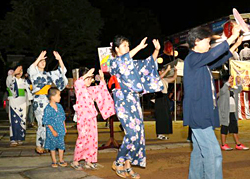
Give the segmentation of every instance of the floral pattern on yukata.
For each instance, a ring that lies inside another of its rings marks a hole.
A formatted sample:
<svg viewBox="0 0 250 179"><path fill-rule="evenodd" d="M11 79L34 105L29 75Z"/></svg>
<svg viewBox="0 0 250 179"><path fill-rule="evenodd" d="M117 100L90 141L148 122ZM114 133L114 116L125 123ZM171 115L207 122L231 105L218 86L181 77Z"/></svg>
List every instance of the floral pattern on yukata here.
<svg viewBox="0 0 250 179"><path fill-rule="evenodd" d="M75 82L74 86L77 100L74 106L75 111L77 115L77 123L78 137L76 143L74 155L74 161L84 160L88 162L97 162L98 138L97 125L97 121L96 117L98 113L95 107L94 101L95 101L103 118L106 119L111 116L115 114L114 102L112 98L107 89L105 82L101 81L99 85L97 86L86 87L83 80L80 78Z"/></svg>
<svg viewBox="0 0 250 179"><path fill-rule="evenodd" d="M56 70L48 72L43 71L43 72L39 71L37 67L33 66L33 63L28 69L27 71L30 77L30 79L32 83L32 92L35 93L42 89L45 85L52 85L53 82L60 91L61 91L65 88L68 83L66 76L67 68L66 70L65 66L63 71L60 67ZM36 140L36 146L43 147L44 147L45 140L46 136L46 129L43 125L43 120L42 122L45 107L46 107L49 102L47 96L48 95L35 95L34 98L33 105L34 109L34 113L38 124Z"/></svg>
<svg viewBox="0 0 250 179"><path fill-rule="evenodd" d="M57 103L57 111L48 104L44 110L43 121L43 123L46 127L46 137L44 149L54 150L58 149L65 150L65 142L64 144L65 131L64 122L66 118L65 117L65 113L62 106L60 106L62 105ZM48 126L48 125L52 126L54 130L58 133L58 136L56 137L54 136Z"/></svg>
<svg viewBox="0 0 250 179"><path fill-rule="evenodd" d="M10 140L16 140L14 141L21 140L25 140L26 132L26 125L27 101L32 99L32 95L30 89L29 90L29 85L26 80L21 78L19 79L11 75L9 75L6 80L6 85L12 95L8 97L9 103L9 112L10 132ZM18 90L21 89L25 89L25 96L20 96Z"/></svg>
<svg viewBox="0 0 250 179"><path fill-rule="evenodd" d="M117 116L121 123L124 130L125 134L123 141L118 153L116 160L117 163L122 163L126 161L126 160L130 160L132 165L138 165L142 167L146 167L145 141L144 132L143 116L141 107L140 102L139 93L143 94L148 93L157 92L163 90L163 85L161 80L157 71L157 65L154 60L152 56L151 56L144 60L134 60L130 57L128 53L113 59L110 62L110 71L111 75L115 75L122 89L117 89L113 90L113 96L115 103L115 107Z"/></svg>

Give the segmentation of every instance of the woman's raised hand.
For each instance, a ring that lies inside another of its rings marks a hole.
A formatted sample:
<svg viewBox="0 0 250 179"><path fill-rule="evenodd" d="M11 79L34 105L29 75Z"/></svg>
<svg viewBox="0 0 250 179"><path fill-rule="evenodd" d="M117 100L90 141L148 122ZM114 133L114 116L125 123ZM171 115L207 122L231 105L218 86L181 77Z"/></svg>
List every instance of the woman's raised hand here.
<svg viewBox="0 0 250 179"><path fill-rule="evenodd" d="M153 43L155 47L156 50L160 50L161 47L158 39L153 39Z"/></svg>
<svg viewBox="0 0 250 179"><path fill-rule="evenodd" d="M46 59L48 57L46 56L45 56L47 52L46 51L42 51L37 59L39 60L37 61L43 60L41 59Z"/></svg>
<svg viewBox="0 0 250 179"><path fill-rule="evenodd" d="M60 55L57 51L53 51L54 57L55 55L56 60L62 60L61 56Z"/></svg>
<svg viewBox="0 0 250 179"><path fill-rule="evenodd" d="M148 44L146 44L147 37L145 37L140 43L139 45L140 49L145 49L143 48L147 47Z"/></svg>

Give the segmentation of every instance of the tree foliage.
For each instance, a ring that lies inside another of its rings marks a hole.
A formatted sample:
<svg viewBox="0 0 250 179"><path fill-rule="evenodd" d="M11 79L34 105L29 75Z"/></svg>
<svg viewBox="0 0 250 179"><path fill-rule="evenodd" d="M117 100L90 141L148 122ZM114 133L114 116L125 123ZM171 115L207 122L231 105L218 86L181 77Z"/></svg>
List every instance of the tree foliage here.
<svg viewBox="0 0 250 179"><path fill-rule="evenodd" d="M103 21L100 15L99 9L95 8L86 0L21 0L23 1L12 0L12 5L13 11L7 13L5 18L0 25L0 48L5 49L7 53L18 54L26 54L36 56L40 53L41 50L47 49L59 51L64 59L78 61L85 60L94 61L96 48L100 43L99 39L100 31L103 26Z"/></svg>

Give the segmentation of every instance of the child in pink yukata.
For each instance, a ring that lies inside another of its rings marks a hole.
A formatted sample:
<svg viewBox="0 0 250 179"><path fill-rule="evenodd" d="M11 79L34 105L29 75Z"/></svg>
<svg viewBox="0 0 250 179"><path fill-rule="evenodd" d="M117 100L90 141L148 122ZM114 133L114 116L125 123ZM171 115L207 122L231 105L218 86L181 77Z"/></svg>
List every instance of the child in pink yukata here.
<svg viewBox="0 0 250 179"><path fill-rule="evenodd" d="M75 150L74 155L74 160L71 164L72 167L77 170L82 170L83 166L78 161L85 160L84 168L91 169L96 169L98 165L97 164L98 136L97 127L97 121L96 117L98 113L95 107L94 101L95 101L102 115L103 119L106 119L111 116L115 114L114 102L111 96L108 91L104 78L103 72L99 69L99 74L101 79L99 85L95 86L90 86L93 80L93 73L95 69L79 68L79 76L82 76L77 80L76 80L74 85L76 96L76 103L74 107L77 117L77 122L78 138L76 142Z"/></svg>

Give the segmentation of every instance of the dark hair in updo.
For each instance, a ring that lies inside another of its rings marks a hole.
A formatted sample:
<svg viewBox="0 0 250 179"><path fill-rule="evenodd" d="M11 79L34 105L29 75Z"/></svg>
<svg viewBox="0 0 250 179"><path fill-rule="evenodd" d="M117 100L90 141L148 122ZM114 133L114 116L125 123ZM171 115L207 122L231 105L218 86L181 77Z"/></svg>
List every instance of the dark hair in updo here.
<svg viewBox="0 0 250 179"><path fill-rule="evenodd" d="M112 44L111 53L112 51L112 56L114 56L114 58L117 54L115 48L120 46L124 41L128 41L126 42L130 43L128 38L125 37L121 35L116 35L113 40Z"/></svg>
<svg viewBox="0 0 250 179"><path fill-rule="evenodd" d="M80 77L86 74L89 70L87 67L80 67L79 70L79 77Z"/></svg>
<svg viewBox="0 0 250 179"><path fill-rule="evenodd" d="M48 91L48 99L51 100L51 97L56 95L58 90L59 92L60 90L59 89L55 87L51 87Z"/></svg>

